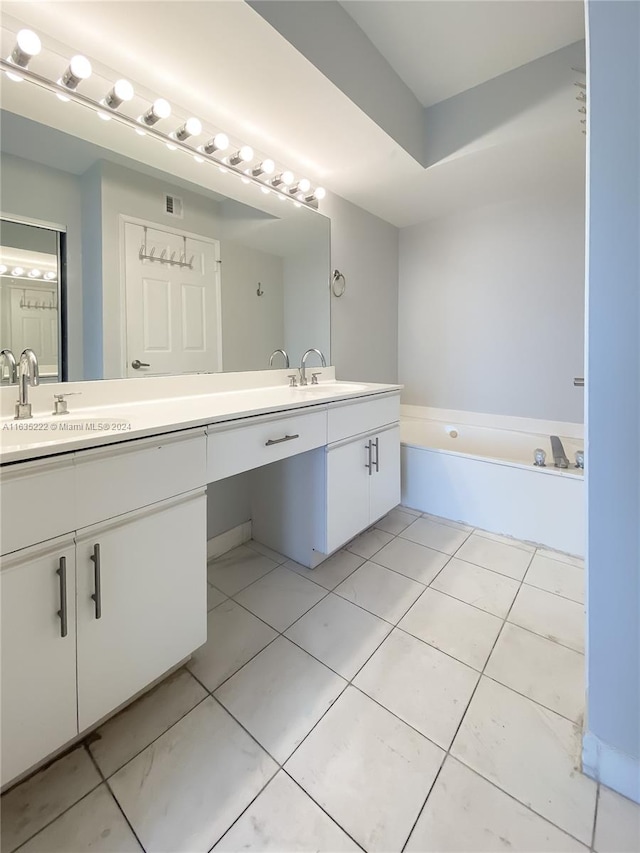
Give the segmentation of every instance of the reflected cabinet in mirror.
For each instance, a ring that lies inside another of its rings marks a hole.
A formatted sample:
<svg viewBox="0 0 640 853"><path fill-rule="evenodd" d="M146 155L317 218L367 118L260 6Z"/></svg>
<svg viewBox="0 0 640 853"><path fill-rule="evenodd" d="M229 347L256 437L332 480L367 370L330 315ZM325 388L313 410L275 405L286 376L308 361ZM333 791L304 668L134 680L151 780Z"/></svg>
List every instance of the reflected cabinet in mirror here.
<svg viewBox="0 0 640 853"><path fill-rule="evenodd" d="M2 224L1 349L7 347L19 354L27 345L37 352L42 377L89 379L204 372L258 370L285 366L284 350L293 368L310 346L322 350L330 364L329 220L310 208L269 198L252 186L256 207L235 192L236 178L206 166L207 184L198 182L198 165L167 172L166 150L157 161L133 159L130 139L120 140L123 130L90 117L110 144L102 146L78 133L87 116L69 103L65 129L44 120L54 106L42 111L43 121L36 121L39 92L30 104L30 87L23 84L29 116L3 109L1 119L0 206L5 220ZM43 222L58 222L66 247L66 276L59 276L59 232L37 226ZM65 350L68 361L63 372L58 350ZM66 347L60 347L60 328L66 329Z"/></svg>

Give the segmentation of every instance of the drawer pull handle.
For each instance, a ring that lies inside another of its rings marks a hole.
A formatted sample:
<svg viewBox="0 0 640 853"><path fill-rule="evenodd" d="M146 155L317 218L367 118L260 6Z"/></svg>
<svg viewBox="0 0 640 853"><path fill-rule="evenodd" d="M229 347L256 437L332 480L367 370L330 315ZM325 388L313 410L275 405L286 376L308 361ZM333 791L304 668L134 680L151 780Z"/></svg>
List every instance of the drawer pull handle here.
<svg viewBox="0 0 640 853"><path fill-rule="evenodd" d="M379 438L376 438L374 442L372 443L375 448L375 461L371 464L375 465L376 473L380 472L379 471Z"/></svg>
<svg viewBox="0 0 640 853"><path fill-rule="evenodd" d="M372 454L372 442L370 439L367 444L364 446L367 451L367 456L368 460L365 465L369 472L369 476L371 476L373 471Z"/></svg>
<svg viewBox="0 0 640 853"><path fill-rule="evenodd" d="M94 565L94 578L95 592L90 596L95 603L95 618L100 619L102 614L101 613L101 571L100 548L100 544L94 544L94 551L90 558Z"/></svg>
<svg viewBox="0 0 640 853"><path fill-rule="evenodd" d="M59 560L59 568L55 571L59 577L60 609L56 612L60 619L61 629L61 638L67 637L68 631L67 596L66 557L62 556Z"/></svg>
<svg viewBox="0 0 640 853"><path fill-rule="evenodd" d="M299 438L299 433L294 435L286 435L283 437L275 440L271 439L266 441L265 446L272 446Z"/></svg>

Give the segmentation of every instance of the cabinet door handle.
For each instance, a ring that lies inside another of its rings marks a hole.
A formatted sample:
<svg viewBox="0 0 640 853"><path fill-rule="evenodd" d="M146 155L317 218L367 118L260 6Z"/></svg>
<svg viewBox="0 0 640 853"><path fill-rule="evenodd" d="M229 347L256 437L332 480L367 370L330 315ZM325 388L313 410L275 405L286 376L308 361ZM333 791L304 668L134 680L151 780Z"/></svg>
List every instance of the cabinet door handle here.
<svg viewBox="0 0 640 853"><path fill-rule="evenodd" d="M294 435L286 435L283 437L275 440L271 439L266 441L265 446L272 446L299 438L299 433Z"/></svg>
<svg viewBox="0 0 640 853"><path fill-rule="evenodd" d="M102 614L101 613L101 571L100 548L100 544L95 544L93 554L89 556L94 565L94 584L95 592L90 596L95 603L95 618L100 619Z"/></svg>
<svg viewBox="0 0 640 853"><path fill-rule="evenodd" d="M56 613L60 619L61 629L61 638L67 637L68 631L67 596L66 558L64 555L59 560L59 568L55 571L59 578L60 608Z"/></svg>
<svg viewBox="0 0 640 853"><path fill-rule="evenodd" d="M369 472L369 476L371 476L373 471L372 454L372 442L370 439L365 447L368 452L368 460L365 465Z"/></svg>
<svg viewBox="0 0 640 853"><path fill-rule="evenodd" d="M377 437L373 443L375 447L375 459L373 463L375 466L376 473L379 472L379 438Z"/></svg>

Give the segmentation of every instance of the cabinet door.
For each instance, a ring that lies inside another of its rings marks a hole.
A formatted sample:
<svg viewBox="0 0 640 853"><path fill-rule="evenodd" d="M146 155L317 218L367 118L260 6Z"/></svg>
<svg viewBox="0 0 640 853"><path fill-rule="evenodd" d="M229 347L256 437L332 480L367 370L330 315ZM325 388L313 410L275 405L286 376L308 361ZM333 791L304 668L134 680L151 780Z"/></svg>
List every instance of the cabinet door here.
<svg viewBox="0 0 640 853"><path fill-rule="evenodd" d="M400 482L400 434L399 425L387 430L379 432L373 437L374 445L372 453L374 466L370 484L370 522L373 523L399 504L401 495Z"/></svg>
<svg viewBox="0 0 640 853"><path fill-rule="evenodd" d="M177 499L164 501L106 524L91 527L79 532L77 543L78 629L78 711L80 732L125 702L186 657L206 641L206 500L204 489Z"/></svg>
<svg viewBox="0 0 640 853"><path fill-rule="evenodd" d="M1 608L1 763L2 786L77 735L76 681L75 574L75 546L71 536L17 552L2 561L0 576Z"/></svg>
<svg viewBox="0 0 640 853"><path fill-rule="evenodd" d="M368 467L369 455L368 444L370 439L363 437L328 450L327 455L326 516L327 520L326 553L331 553L366 528L369 524L370 513L369 502L369 482L372 478Z"/></svg>

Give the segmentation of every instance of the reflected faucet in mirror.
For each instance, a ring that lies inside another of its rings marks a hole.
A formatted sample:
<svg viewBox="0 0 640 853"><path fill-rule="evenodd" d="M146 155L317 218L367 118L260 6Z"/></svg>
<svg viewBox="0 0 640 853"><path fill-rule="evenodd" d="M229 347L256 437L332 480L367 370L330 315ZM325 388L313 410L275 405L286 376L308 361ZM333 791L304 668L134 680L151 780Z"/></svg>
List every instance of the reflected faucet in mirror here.
<svg viewBox="0 0 640 853"><path fill-rule="evenodd" d="M0 381L4 384L5 368L5 362L9 369L8 384L13 384L17 383L17 365L15 357L13 353L10 349L3 349L0 353Z"/></svg>
<svg viewBox="0 0 640 853"><path fill-rule="evenodd" d="M308 383L306 376L306 360L311 353L316 353L320 358L322 367L326 367L326 360L324 355L318 348L310 348L302 356L300 368L300 385L305 387Z"/></svg>
<svg viewBox="0 0 640 853"><path fill-rule="evenodd" d="M282 354L285 364L285 368L290 368L290 364L289 357L287 353L284 349L276 349L271 355L269 361L269 366L272 367L273 365L274 357L278 354Z"/></svg>
<svg viewBox="0 0 640 853"><path fill-rule="evenodd" d="M19 397L15 409L15 419L27 419L32 417L32 407L28 400L28 386L36 387L39 383L39 370L37 358L33 350L27 347L22 353L20 357L18 369L18 379Z"/></svg>

